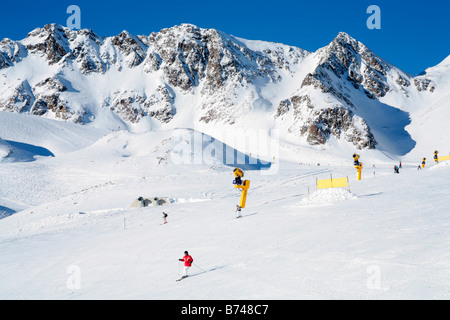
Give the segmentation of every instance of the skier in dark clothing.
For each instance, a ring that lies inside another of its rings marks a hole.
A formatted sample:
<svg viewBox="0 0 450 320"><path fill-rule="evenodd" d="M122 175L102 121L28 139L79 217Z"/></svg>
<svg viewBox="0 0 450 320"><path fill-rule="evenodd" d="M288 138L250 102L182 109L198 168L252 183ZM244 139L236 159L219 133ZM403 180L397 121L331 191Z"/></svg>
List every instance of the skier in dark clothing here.
<svg viewBox="0 0 450 320"><path fill-rule="evenodd" d="M236 205L236 218L240 218L242 217L241 212L241 207L238 205Z"/></svg>

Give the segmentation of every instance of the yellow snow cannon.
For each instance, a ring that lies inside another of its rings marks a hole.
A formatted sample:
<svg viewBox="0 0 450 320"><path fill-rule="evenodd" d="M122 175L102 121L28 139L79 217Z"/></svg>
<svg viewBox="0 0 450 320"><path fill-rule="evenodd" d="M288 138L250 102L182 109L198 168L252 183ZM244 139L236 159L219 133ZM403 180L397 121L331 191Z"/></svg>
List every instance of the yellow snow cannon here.
<svg viewBox="0 0 450 320"><path fill-rule="evenodd" d="M357 170L357 178L360 182L362 176L362 172L363 164L359 161L360 157L357 153L353 154L354 164L354 166Z"/></svg>
<svg viewBox="0 0 450 320"><path fill-rule="evenodd" d="M244 176L244 172L241 169L237 168L234 171L235 180L233 182L236 188L241 190L240 208L245 208L248 190L250 186L250 182L251 181L247 180L242 181L242 177Z"/></svg>

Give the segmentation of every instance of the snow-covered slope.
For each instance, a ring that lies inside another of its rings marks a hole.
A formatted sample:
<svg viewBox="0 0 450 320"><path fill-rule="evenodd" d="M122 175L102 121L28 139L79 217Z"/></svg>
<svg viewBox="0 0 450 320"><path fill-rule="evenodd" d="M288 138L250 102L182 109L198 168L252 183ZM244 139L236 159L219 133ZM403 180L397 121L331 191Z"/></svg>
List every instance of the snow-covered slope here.
<svg viewBox="0 0 450 320"><path fill-rule="evenodd" d="M276 174L265 175L260 171L245 171L245 178L252 182L242 219L234 219L234 210L240 196L232 184L232 168L216 163L209 165L175 164L170 161L157 165L153 153L165 152L166 146L175 145L158 132L161 150L146 147L146 134L131 134L124 132L110 135L89 148L57 157L37 160L32 167L7 164L0 176L20 182L21 175L27 175L30 188L9 182L11 199L28 193L33 201L26 209L0 221L0 271L1 275L0 298L5 299L236 299L445 299L450 298L448 270L450 263L448 251L449 234L448 197L450 167L445 163L419 171L413 166L405 166L398 176L388 166L364 171L363 180L357 183L353 167L313 166L282 162ZM346 190L314 193L315 178L329 178L331 173L335 178L349 175L351 194ZM130 205L139 196L169 197L175 201L171 206L130 209ZM187 249L196 261L190 272L193 277L176 283L181 271L178 260ZM44 175L47 183L32 187L32 181ZM168 224L162 224L162 210L168 213ZM308 186L311 193L308 201Z"/></svg>
<svg viewBox="0 0 450 320"><path fill-rule="evenodd" d="M11 146L6 142L2 139L0 137L0 161L7 157L11 154Z"/></svg>
<svg viewBox="0 0 450 320"><path fill-rule="evenodd" d="M296 148L325 149L336 157L347 158L336 145L355 150L370 149L375 158L379 152L400 158L421 144L422 134L414 128L414 120L445 98L441 93L449 91L448 63L444 62L419 76L409 75L378 56L363 44L342 32L328 45L313 53L287 45L238 38L213 29L204 29L188 24L172 27L147 36L135 36L125 31L114 37L100 37L91 30L72 31L54 23L34 30L22 41L4 39L0 44L0 110L30 114L113 130L129 129L135 131L181 128L192 128L224 141L238 130L279 129L280 139Z"/></svg>
<svg viewBox="0 0 450 320"><path fill-rule="evenodd" d="M230 168L238 166L246 170L260 170L270 172L271 163L246 155L207 135L188 129L178 129L165 131L141 133L132 133L125 131L110 133L85 148L79 147L87 141L79 141L78 149L72 149L63 153L57 148L48 150L58 150L57 157L47 157L43 155L35 161L35 154L31 159L14 158L15 161L6 161L12 158L16 150L12 147L13 153L5 159L0 167L0 206L2 201L7 202L21 203L31 206L56 200L85 189L95 188L100 185L107 185L116 179L121 180L131 178L127 183L131 185L140 180L150 176L154 179L158 177L163 177L166 171L173 174L188 175L191 168L216 168L224 165ZM59 147L66 147L64 138L70 138L76 132L70 132L70 125L79 128L86 128L59 122L55 122L57 130L53 132L51 126L46 129L53 134L58 133L63 127L66 131L66 135L59 136L63 142ZM84 134L94 134L99 132L89 130ZM35 118L37 122L50 120ZM26 164L22 161L34 161ZM78 132L80 138L84 136ZM39 126L35 125L36 131Z"/></svg>
<svg viewBox="0 0 450 320"><path fill-rule="evenodd" d="M450 56L437 66L427 69L425 73L417 78L417 81L427 88L434 88L432 93L428 91L415 105L411 103L410 108L418 110L411 114L411 123L407 128L413 137L417 137L417 147L408 154L408 159L415 159L428 156L431 160L431 155L436 149L443 155L450 154L450 151L448 142L450 138L450 133L448 129L448 120L450 116L450 96L449 92L450 84Z"/></svg>
<svg viewBox="0 0 450 320"><path fill-rule="evenodd" d="M19 149L42 156L61 155L87 147L109 132L108 130L93 128L86 126L83 127L72 123L51 120L35 116L18 114L6 112L0 112L0 137L10 145ZM14 158L14 153L10 156Z"/></svg>

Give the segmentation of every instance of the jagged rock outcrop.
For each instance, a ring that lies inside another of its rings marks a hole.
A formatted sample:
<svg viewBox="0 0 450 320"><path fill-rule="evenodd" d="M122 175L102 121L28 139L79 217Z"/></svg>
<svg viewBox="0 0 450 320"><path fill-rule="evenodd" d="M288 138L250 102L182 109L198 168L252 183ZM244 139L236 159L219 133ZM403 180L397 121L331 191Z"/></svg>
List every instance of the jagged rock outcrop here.
<svg viewBox="0 0 450 320"><path fill-rule="evenodd" d="M61 97L61 93L65 92L67 89L57 77L51 77L43 80L36 84L33 89L34 103L30 110L30 114L41 116L49 112L54 113L55 117L63 120L67 120L71 119L75 122L79 122L79 117L76 117L74 112L68 109L68 102Z"/></svg>
<svg viewBox="0 0 450 320"><path fill-rule="evenodd" d="M419 92L424 91L434 92L435 88L435 86L433 82L429 79L425 77L416 77L418 78L414 79L414 84Z"/></svg>
<svg viewBox="0 0 450 320"><path fill-rule="evenodd" d="M375 148L377 142L367 123L351 111L357 109L352 99L356 92L363 92L368 98L383 97L389 90L389 86L382 80L386 75L388 66L363 45L344 33L340 33L329 46L321 49L316 53L318 63L313 72L306 74L297 93L293 96L280 102L274 117L279 118L288 113L291 108L294 119L294 124L290 126L289 131L301 137L306 137L307 142L312 145L324 144L332 137L345 140L351 143L358 149L370 149ZM309 97L319 91L325 98L318 104Z"/></svg>
<svg viewBox="0 0 450 320"><path fill-rule="evenodd" d="M339 139L343 139L353 144L356 149L372 149L376 147L377 143L373 134L365 121L361 118L355 115L349 110L341 106L332 107L321 109L316 108L307 94L303 96L294 96L289 99L282 101L277 109L275 116L277 118L281 118L292 110L293 123L289 128L289 132L300 137L306 137L306 141L312 145L323 145L332 137Z"/></svg>
<svg viewBox="0 0 450 320"><path fill-rule="evenodd" d="M138 67L144 60L146 55L146 51L147 47L136 37L133 36L126 31L124 31L117 36L116 36L111 39L111 44L117 48L122 53L125 58L125 62L129 68Z"/></svg>
<svg viewBox="0 0 450 320"><path fill-rule="evenodd" d="M103 107L108 107L119 115L124 120L135 124L139 122L143 117L148 116L158 120L162 123L167 123L171 121L176 113L176 109L173 107L174 99L174 95L164 86L159 86L154 93L147 97L146 95L140 95L138 92L134 91L115 92L112 99L108 99L103 102Z"/></svg>
<svg viewBox="0 0 450 320"><path fill-rule="evenodd" d="M0 43L0 70L6 68L13 66L16 62L20 61L20 54L22 50L23 52L22 46L21 44L17 42L10 39L3 39Z"/></svg>
<svg viewBox="0 0 450 320"><path fill-rule="evenodd" d="M58 25L54 24L50 24L43 27L45 28L35 30L29 34L29 38L33 38L34 42L26 45L27 51L32 54L40 54L45 55L49 65L55 64L59 62L68 52L68 38L66 33L66 29Z"/></svg>
<svg viewBox="0 0 450 320"><path fill-rule="evenodd" d="M312 119L301 127L301 134L307 136L307 141L312 145L324 144L333 136L337 139L343 138L354 145L356 149L373 149L377 144L372 133L363 119L352 115L351 111L347 110L342 107L336 107L313 111L314 115Z"/></svg>
<svg viewBox="0 0 450 320"><path fill-rule="evenodd" d="M323 69L329 70L339 78L346 77L348 81L352 82L355 88L359 88L359 84L366 90L368 95L372 94L377 97L384 97L390 88L386 81L386 77L390 67L387 63L376 55L364 45L351 37L345 33L341 32L331 43L330 45L323 49L321 53L322 57L316 72L323 75Z"/></svg>
<svg viewBox="0 0 450 320"><path fill-rule="evenodd" d="M6 85L3 89L8 93L4 99L0 99L0 109L7 111L20 113L29 111L35 99L30 86L27 80L21 81L17 84L11 84L11 87L7 88Z"/></svg>

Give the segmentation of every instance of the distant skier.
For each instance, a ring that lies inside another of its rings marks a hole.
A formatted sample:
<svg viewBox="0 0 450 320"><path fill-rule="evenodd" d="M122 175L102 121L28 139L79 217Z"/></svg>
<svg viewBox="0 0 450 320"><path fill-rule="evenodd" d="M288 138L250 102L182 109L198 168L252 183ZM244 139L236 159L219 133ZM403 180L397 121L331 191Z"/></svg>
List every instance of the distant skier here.
<svg viewBox="0 0 450 320"><path fill-rule="evenodd" d="M185 254L183 258L178 260L184 262L184 269L182 279L188 277L188 271L190 267L191 267L194 260L193 259L189 254L188 251L185 251L184 254Z"/></svg>
<svg viewBox="0 0 450 320"><path fill-rule="evenodd" d="M236 205L236 218L240 218L242 217L241 212L241 207L238 205Z"/></svg>
<svg viewBox="0 0 450 320"><path fill-rule="evenodd" d="M168 214L164 212L163 213L163 223L166 224L167 224L167 220Z"/></svg>
<svg viewBox="0 0 450 320"><path fill-rule="evenodd" d="M400 160L399 164L399 168L402 168L402 162Z"/></svg>
<svg viewBox="0 0 450 320"><path fill-rule="evenodd" d="M399 168L396 164L394 167L394 173L398 173L397 174L399 173Z"/></svg>

